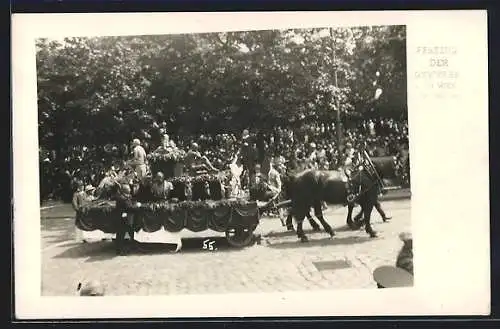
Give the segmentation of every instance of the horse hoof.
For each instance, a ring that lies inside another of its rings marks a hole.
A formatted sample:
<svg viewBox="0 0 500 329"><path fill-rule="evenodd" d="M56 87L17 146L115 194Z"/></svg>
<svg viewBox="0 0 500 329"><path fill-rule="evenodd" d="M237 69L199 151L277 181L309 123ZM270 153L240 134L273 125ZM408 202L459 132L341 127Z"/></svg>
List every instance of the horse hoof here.
<svg viewBox="0 0 500 329"><path fill-rule="evenodd" d="M330 237L331 238L333 238L335 236L335 232L331 231L330 233L329 231Z"/></svg>
<svg viewBox="0 0 500 329"><path fill-rule="evenodd" d="M294 228L292 227L287 227L287 230L290 231L294 231Z"/></svg>
<svg viewBox="0 0 500 329"><path fill-rule="evenodd" d="M368 232L368 233L370 236L370 238L374 238L378 237L377 233L375 232Z"/></svg>
<svg viewBox="0 0 500 329"><path fill-rule="evenodd" d="M309 241L307 237L305 236L304 236L299 239L302 241L300 242L305 243Z"/></svg>
<svg viewBox="0 0 500 329"><path fill-rule="evenodd" d="M383 217L383 222L385 222L390 221L392 217L385 217L384 219Z"/></svg>

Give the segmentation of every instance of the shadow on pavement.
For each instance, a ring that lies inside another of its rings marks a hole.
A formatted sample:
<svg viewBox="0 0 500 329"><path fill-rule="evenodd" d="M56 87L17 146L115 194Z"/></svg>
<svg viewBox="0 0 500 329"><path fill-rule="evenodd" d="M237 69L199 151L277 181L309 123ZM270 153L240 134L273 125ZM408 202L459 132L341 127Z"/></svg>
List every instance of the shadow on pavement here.
<svg viewBox="0 0 500 329"><path fill-rule="evenodd" d="M178 252L179 254L194 253L226 252L237 250L239 250L230 246L225 238L221 237L204 237L202 238L194 237L192 238L186 238L182 239L182 249ZM139 244L138 246L139 252L137 253L144 255L155 255L167 253L171 253L175 252L176 245L174 244L147 243L149 244ZM213 250L208 250L208 245L209 244L205 243L207 249L204 249L204 241L210 242L212 246Z"/></svg>
<svg viewBox="0 0 500 329"><path fill-rule="evenodd" d="M79 258L96 257L100 258L105 257L105 259L109 259L115 257L115 250L113 244L109 241L99 241L101 242L85 243L78 243L72 242L68 243L69 246L73 245L73 246L54 256L51 258Z"/></svg>
<svg viewBox="0 0 500 329"><path fill-rule="evenodd" d="M282 242L270 244L267 245L267 247L277 249L302 248L314 247L321 246L346 245L350 245L355 244L364 243L373 239L368 236L350 236L348 237L332 237L334 238L327 237L319 239L311 240L305 243L301 243L299 240Z"/></svg>
<svg viewBox="0 0 500 329"><path fill-rule="evenodd" d="M291 231L285 230L286 231L272 232L271 232L263 234L263 237L270 238L274 238L287 237L296 236L296 232L295 230ZM304 229L305 234L317 233L310 229L308 230ZM324 232L324 229L322 229L321 232Z"/></svg>
<svg viewBox="0 0 500 329"><path fill-rule="evenodd" d="M113 241L106 240L97 242L87 243L80 243L70 242L66 245L72 247L52 257L54 258L87 258L86 262L96 262L108 260L117 257L121 257L141 255L142 256L150 256L162 254L166 255L175 253L176 244L146 243L138 243L132 244L128 240L126 246L129 252L124 256L117 256L115 253L115 247ZM243 250L230 246L226 239L222 237L204 238L188 238L182 240L182 249L177 253L181 254L192 253L196 253L229 252ZM213 250L204 249L203 246L205 240L213 241L212 246ZM260 241L260 237L256 237L252 243L247 248L252 246Z"/></svg>
<svg viewBox="0 0 500 329"><path fill-rule="evenodd" d="M360 231L364 231L364 227L362 227L358 229L352 229L348 227L350 226L344 225L343 226L335 228L334 229L335 232L351 232Z"/></svg>
<svg viewBox="0 0 500 329"><path fill-rule="evenodd" d="M296 236L296 232L295 230L293 231L286 231L272 232L264 234L263 233L263 237L270 238L276 238L287 237ZM357 229L353 230L348 227L347 225L343 225L343 226L335 228L336 227L333 228L335 232L351 232L360 230L364 230L364 228ZM316 232L310 229L308 230L304 229L304 231L306 235L314 233L319 233L321 232L325 233L324 228L323 230L322 228L320 232Z"/></svg>

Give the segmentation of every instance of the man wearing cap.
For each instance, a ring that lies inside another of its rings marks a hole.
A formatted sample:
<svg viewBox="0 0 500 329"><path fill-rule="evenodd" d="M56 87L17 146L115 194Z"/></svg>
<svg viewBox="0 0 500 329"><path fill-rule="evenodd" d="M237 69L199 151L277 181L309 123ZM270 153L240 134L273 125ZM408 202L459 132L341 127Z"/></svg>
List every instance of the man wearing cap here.
<svg viewBox="0 0 500 329"><path fill-rule="evenodd" d="M82 181L78 181L77 184L77 190L74 192L72 200L72 205L73 209L77 212L85 204L87 200L87 196L84 189L84 185Z"/></svg>
<svg viewBox="0 0 500 329"><path fill-rule="evenodd" d="M125 251L124 248L125 234L128 233L132 242L134 241L134 228L133 215L129 212L142 204L138 203L132 202L132 198L130 185L124 183L120 185L118 191L115 196L116 203L114 217L115 215L117 226L117 230L115 244L116 251L117 255L123 255Z"/></svg>
<svg viewBox="0 0 500 329"><path fill-rule="evenodd" d="M88 201L92 201L96 199L96 197L94 195L95 188L91 185L87 185L85 188L86 197Z"/></svg>
<svg viewBox="0 0 500 329"><path fill-rule="evenodd" d="M131 165L134 170L136 173L139 180L146 176L147 170L147 160L146 153L144 149L141 145L141 143L139 139L134 139L132 142L132 158Z"/></svg>
<svg viewBox="0 0 500 329"><path fill-rule="evenodd" d="M413 262L412 239L412 233L404 232L399 235L400 240L403 241L403 246L398 255L395 266L382 266L374 270L373 276L378 288L408 287L413 286Z"/></svg>

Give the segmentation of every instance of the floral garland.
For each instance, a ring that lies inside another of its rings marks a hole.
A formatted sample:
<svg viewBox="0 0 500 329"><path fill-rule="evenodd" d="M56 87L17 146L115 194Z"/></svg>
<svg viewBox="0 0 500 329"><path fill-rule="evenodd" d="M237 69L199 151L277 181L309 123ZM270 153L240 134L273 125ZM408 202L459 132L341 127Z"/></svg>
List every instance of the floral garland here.
<svg viewBox="0 0 500 329"><path fill-rule="evenodd" d="M115 208L115 203L114 201L102 200L97 200L85 205L77 211L81 215L85 215L89 213L89 212L93 212L97 210L102 213L107 214L111 213Z"/></svg>
<svg viewBox="0 0 500 329"><path fill-rule="evenodd" d="M140 209L151 211L156 211L160 210L162 211L173 212L185 210L198 209L214 209L222 207L229 207L246 206L255 202L244 200L220 200L216 201L210 200L204 200L202 201L184 201L176 203L168 202L162 202L143 204L141 205Z"/></svg>
<svg viewBox="0 0 500 329"><path fill-rule="evenodd" d="M155 212L159 211L171 213L188 210L197 209L214 210L212 209L232 207L247 206L250 204L255 204L255 202L240 199L235 200L222 200L214 201L210 200L198 201L184 201L176 203L166 201L151 203L142 203L138 209L150 212ZM94 203L84 207L79 210L80 215L87 215L91 212L93 213L100 212L98 213L108 214L115 209L115 205L110 202L103 202L99 203Z"/></svg>
<svg viewBox="0 0 500 329"><path fill-rule="evenodd" d="M186 155L186 152L180 149L175 149L167 153L164 153L154 152L147 155L148 160L152 162L167 161L171 161L178 162L183 161Z"/></svg>
<svg viewBox="0 0 500 329"><path fill-rule="evenodd" d="M173 184L178 183L182 183L186 184L189 183L194 184L192 183L207 182L219 182L227 180L228 176L228 172L219 172L221 173L213 174L204 174L196 176L185 176L175 177L168 180Z"/></svg>

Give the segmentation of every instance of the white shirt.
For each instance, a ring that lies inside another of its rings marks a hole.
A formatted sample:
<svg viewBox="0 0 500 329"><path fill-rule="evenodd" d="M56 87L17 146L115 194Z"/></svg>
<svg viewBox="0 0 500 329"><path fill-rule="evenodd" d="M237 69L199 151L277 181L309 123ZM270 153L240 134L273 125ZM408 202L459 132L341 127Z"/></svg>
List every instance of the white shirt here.
<svg viewBox="0 0 500 329"><path fill-rule="evenodd" d="M279 193L281 190L281 181L279 172L273 168L271 168L268 174L268 182L269 186L274 193Z"/></svg>
<svg viewBox="0 0 500 329"><path fill-rule="evenodd" d="M348 152L347 157L344 163L344 167L345 165L346 169L348 169L352 168L354 157L355 150L354 149L350 149Z"/></svg>
<svg viewBox="0 0 500 329"><path fill-rule="evenodd" d="M133 152L133 161L135 165L144 165L146 162L146 153L143 147L139 145L138 145L134 147Z"/></svg>
<svg viewBox="0 0 500 329"><path fill-rule="evenodd" d="M375 129L375 125L371 120L369 123L369 127L370 133L371 135L375 135L376 134Z"/></svg>

